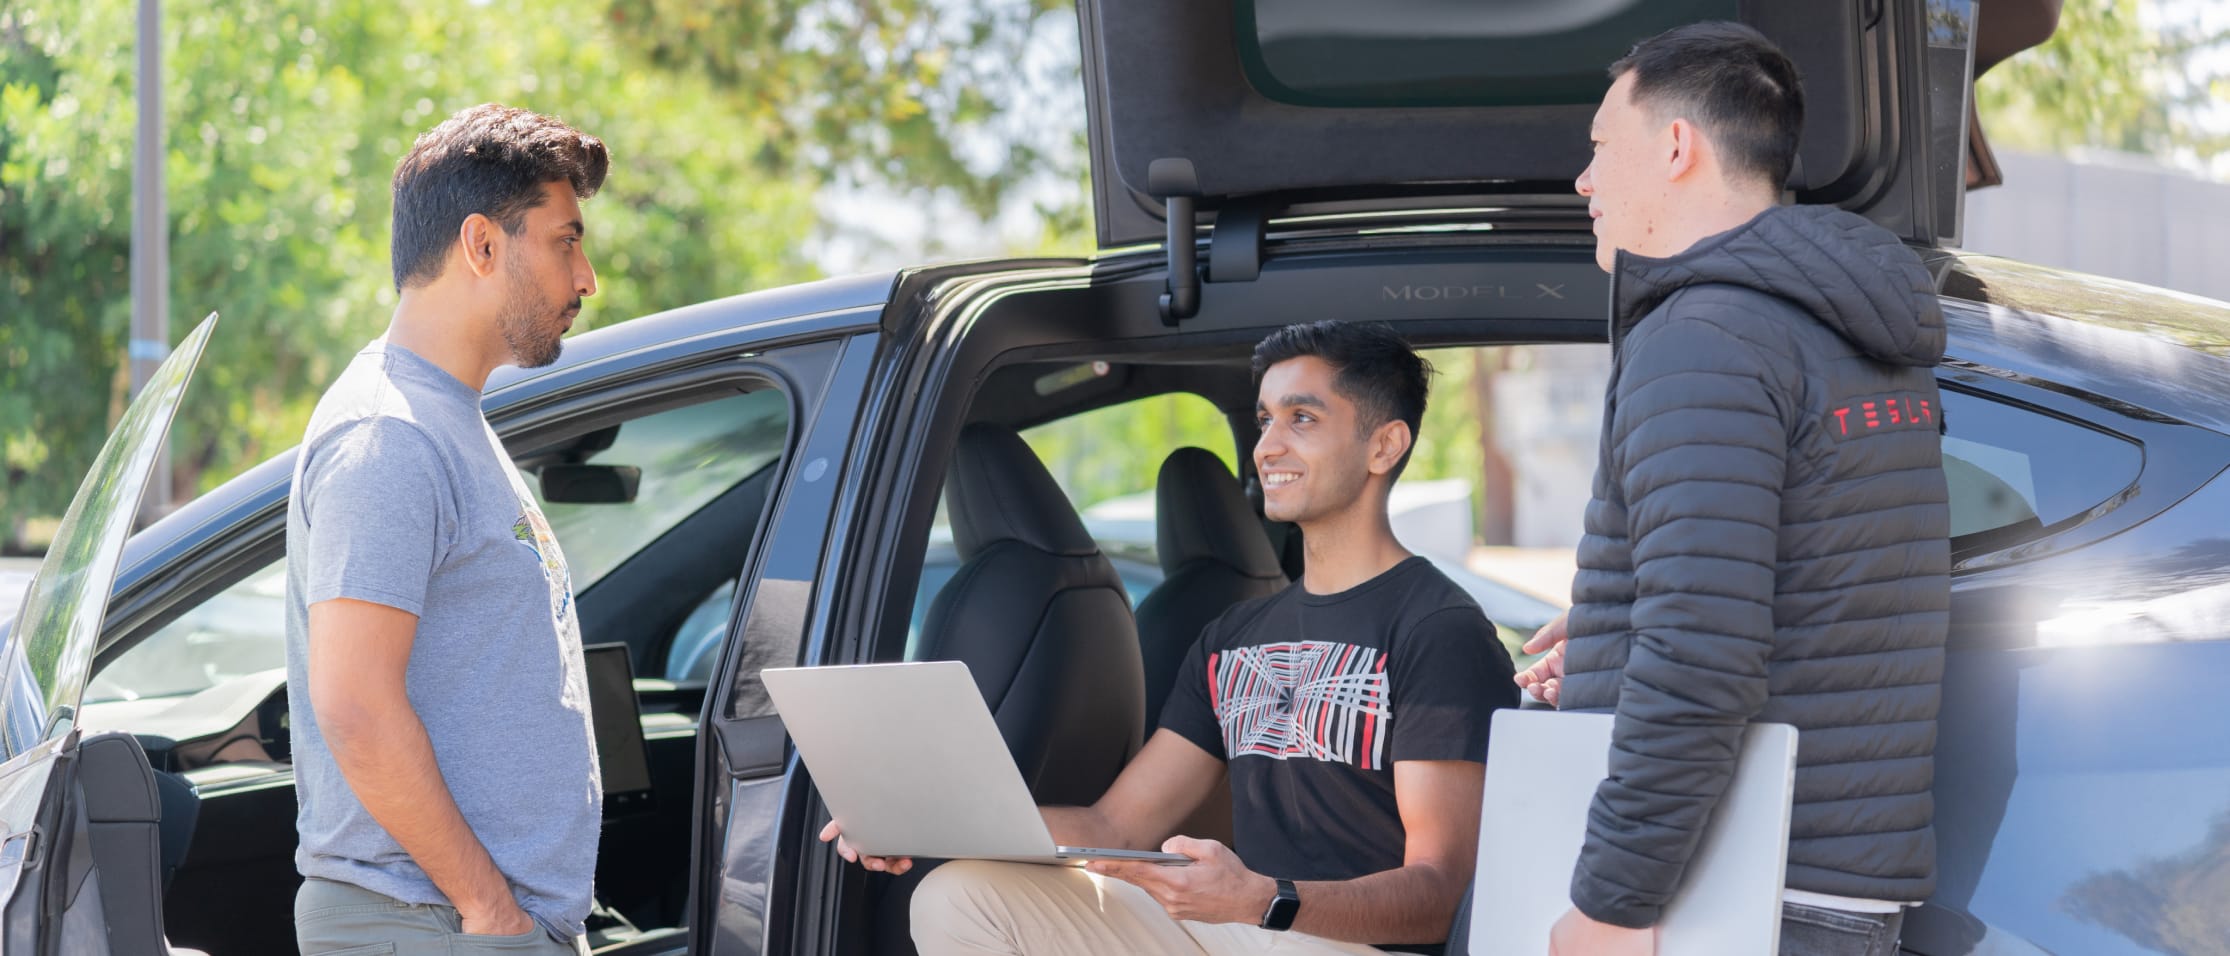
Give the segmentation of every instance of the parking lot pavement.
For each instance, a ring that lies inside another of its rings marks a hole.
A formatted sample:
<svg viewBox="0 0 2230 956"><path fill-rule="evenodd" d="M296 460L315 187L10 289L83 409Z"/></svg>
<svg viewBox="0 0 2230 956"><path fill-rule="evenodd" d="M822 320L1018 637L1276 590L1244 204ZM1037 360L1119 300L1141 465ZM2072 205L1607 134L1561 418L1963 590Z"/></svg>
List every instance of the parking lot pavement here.
<svg viewBox="0 0 2230 956"><path fill-rule="evenodd" d="M1569 605L1572 579L1576 572L1576 548L1549 548L1478 547L1472 550L1466 563L1476 573L1506 583L1560 607Z"/></svg>

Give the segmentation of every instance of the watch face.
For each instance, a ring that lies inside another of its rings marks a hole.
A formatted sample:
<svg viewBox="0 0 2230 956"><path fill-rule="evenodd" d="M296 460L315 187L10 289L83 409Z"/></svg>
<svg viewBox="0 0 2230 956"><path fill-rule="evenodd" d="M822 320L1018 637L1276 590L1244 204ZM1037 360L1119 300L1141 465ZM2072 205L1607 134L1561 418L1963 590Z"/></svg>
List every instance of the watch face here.
<svg viewBox="0 0 2230 956"><path fill-rule="evenodd" d="M1271 902L1260 924L1262 928L1277 931L1289 930L1297 915L1300 903L1295 885L1289 880L1277 880L1276 895Z"/></svg>

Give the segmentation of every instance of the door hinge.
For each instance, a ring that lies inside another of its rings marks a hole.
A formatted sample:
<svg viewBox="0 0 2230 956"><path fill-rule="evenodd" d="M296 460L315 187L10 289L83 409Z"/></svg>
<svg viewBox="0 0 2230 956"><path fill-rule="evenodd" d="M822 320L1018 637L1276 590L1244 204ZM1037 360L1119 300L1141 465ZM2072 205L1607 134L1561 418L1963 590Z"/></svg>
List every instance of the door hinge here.
<svg viewBox="0 0 2230 956"><path fill-rule="evenodd" d="M1197 314L1200 306L1201 284L1196 255L1197 225L1195 221L1195 206L1201 193L1195 168L1190 160L1181 158L1161 158L1150 162L1148 173L1148 193L1164 201L1166 226L1165 250L1168 260L1166 292L1158 299L1163 324L1173 327Z"/></svg>

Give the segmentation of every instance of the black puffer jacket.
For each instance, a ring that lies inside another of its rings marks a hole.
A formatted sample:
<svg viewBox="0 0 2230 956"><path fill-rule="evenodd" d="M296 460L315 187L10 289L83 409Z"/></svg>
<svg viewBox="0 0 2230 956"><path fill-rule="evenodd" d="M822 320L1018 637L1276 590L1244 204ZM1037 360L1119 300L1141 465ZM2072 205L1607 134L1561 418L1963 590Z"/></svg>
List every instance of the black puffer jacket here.
<svg viewBox="0 0 2230 956"><path fill-rule="evenodd" d="M1889 233L1850 213L1819 207L1777 207L1672 259L1621 256L1613 279L1613 373L1598 471L1580 548L1560 707L1618 713L1608 777L1591 806L1588 838L1572 881L1573 902L1594 919L1630 927L1655 924L1729 778L1743 725L1752 720L1790 723L1801 729L1787 885L1805 891L1902 902L1923 900L1934 888L1932 761L1949 602L1947 492L1940 459L1941 406L1932 370L1942 359L1946 331L1930 280L1916 256Z"/></svg>

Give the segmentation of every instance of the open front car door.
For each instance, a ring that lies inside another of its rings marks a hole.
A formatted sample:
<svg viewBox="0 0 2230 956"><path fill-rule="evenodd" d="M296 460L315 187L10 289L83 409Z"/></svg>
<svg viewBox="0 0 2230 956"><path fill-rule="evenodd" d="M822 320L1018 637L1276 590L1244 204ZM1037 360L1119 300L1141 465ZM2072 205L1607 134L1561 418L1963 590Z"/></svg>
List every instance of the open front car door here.
<svg viewBox="0 0 2230 956"><path fill-rule="evenodd" d="M126 734L80 734L77 713L121 556L171 423L217 319L213 314L185 337L125 412L70 506L0 654L0 863L0 950L8 953L165 954L161 917L163 808L170 802L174 826L191 823L191 791L162 787L136 739Z"/></svg>

